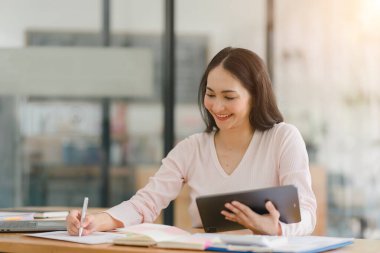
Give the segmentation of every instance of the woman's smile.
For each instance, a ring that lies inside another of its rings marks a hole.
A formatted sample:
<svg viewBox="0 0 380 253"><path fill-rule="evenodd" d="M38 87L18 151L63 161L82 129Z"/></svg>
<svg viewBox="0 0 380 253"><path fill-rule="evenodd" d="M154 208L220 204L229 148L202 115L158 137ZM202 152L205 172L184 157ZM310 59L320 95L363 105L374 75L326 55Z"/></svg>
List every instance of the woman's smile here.
<svg viewBox="0 0 380 253"><path fill-rule="evenodd" d="M224 121L228 119L233 115L231 114L218 114L214 113L215 118L220 121Z"/></svg>

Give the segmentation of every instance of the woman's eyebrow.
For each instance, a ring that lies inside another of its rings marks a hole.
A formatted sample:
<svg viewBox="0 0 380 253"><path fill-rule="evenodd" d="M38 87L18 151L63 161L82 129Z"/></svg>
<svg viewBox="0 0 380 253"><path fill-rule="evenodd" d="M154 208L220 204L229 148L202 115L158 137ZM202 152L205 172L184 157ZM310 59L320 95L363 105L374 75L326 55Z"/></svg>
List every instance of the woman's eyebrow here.
<svg viewBox="0 0 380 253"><path fill-rule="evenodd" d="M236 91L234 90L223 90L222 93L232 93L230 92L236 93Z"/></svg>
<svg viewBox="0 0 380 253"><path fill-rule="evenodd" d="M221 91L221 93L225 93L236 92L235 90L225 90ZM205 88L208 90L214 92L214 90L212 88L208 87Z"/></svg>

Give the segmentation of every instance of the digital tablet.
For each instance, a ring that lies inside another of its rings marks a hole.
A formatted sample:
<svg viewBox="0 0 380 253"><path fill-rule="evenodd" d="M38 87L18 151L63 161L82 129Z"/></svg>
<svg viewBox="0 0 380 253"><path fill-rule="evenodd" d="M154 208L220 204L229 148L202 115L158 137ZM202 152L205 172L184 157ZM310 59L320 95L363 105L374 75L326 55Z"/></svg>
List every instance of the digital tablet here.
<svg viewBox="0 0 380 253"><path fill-rule="evenodd" d="M226 202L238 201L250 207L254 211L259 214L264 214L268 213L265 207L266 201L271 201L280 213L280 221L287 223L295 223L301 220L297 188L292 185L287 185L285 186L273 187L244 191L220 194L200 196L196 198L197 205L205 232L209 233L227 231L232 230L245 229L244 227L237 223L225 219L224 215L220 214L222 210L229 210L224 206Z"/></svg>

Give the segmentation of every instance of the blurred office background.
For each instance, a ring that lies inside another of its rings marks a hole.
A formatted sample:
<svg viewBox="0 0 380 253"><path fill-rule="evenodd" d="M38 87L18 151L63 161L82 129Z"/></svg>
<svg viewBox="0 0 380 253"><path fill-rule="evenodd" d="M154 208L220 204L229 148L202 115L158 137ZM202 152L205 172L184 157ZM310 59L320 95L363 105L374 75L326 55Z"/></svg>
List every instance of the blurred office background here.
<svg viewBox="0 0 380 253"><path fill-rule="evenodd" d="M31 206L80 206L85 195L90 197L90 206L112 206L132 196L159 167L164 151L163 66L166 62L164 56L165 0L110 0L110 39L108 48L104 48L102 39L103 1L85 0L0 0L0 207ZM174 21L176 38L175 53L175 142L204 129L197 105L197 90L202 73L212 56L226 46L243 47L253 50L266 60L271 69L273 81L279 104L287 122L294 124L300 129L308 148L314 189L318 198L318 227L316 234L373 238L380 238L380 71L380 0L368 0L175 0ZM175 225L188 228L187 197L185 188L175 205ZM104 129L108 129L110 154L107 175L108 188L104 192ZM109 129L104 127L104 114L110 116Z"/></svg>

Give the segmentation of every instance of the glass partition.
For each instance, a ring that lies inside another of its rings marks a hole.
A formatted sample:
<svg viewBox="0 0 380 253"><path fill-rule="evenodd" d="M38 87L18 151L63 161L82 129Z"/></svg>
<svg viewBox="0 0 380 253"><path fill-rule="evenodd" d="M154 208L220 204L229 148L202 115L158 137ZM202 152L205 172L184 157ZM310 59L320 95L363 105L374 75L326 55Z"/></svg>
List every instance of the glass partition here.
<svg viewBox="0 0 380 253"><path fill-rule="evenodd" d="M101 136L104 129L102 102L107 98L110 102L110 127L109 204L114 205L132 196L136 191L135 170L144 164L157 168L161 157L161 129L149 129L156 126L149 123L140 134L136 136L129 132L129 125L137 120L132 108L148 103L160 108L161 100L158 80L161 70L160 46L159 41L162 31L162 8L157 8L149 21L143 16L125 15L145 11L147 4L162 6L162 1L111 1L111 47L107 48L102 47L101 31L102 17L102 1L90 1L86 0L53 2L41 0L31 2L25 0L3 1L0 13L0 25L5 28L0 33L0 65L3 70L0 76L0 123L2 127L0 131L1 141L7 144L1 144L0 157L5 162L0 165L1 180L0 207L24 206L80 206L85 195L90 197L90 207L102 206L102 175L101 167L104 156ZM144 44L146 36L136 38L135 34L144 30L148 30L147 36L154 36L154 41L150 44ZM140 136L148 135L153 132L152 143ZM147 116L150 112L141 111L137 118ZM157 115L156 122L162 126L162 115ZM122 35L114 35L114 30L122 30ZM135 32L129 36L124 36L131 30ZM133 27L145 24L136 31ZM144 154L141 150L151 150Z"/></svg>

